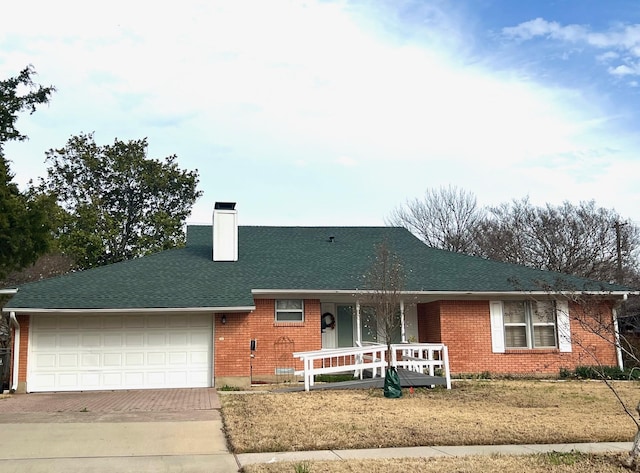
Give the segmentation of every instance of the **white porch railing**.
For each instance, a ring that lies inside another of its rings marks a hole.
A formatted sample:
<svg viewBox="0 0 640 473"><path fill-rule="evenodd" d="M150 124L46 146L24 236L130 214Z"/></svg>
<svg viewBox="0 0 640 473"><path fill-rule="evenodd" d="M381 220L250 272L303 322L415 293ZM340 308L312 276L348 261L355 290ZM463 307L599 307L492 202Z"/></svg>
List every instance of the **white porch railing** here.
<svg viewBox="0 0 640 473"><path fill-rule="evenodd" d="M435 376L435 370L438 369L442 370L442 375L446 380L446 385L447 389L451 389L451 383L448 354L448 349L446 345L442 344L413 343L407 344L395 344L391 346L392 352L392 365L398 368L403 368L415 372Z"/></svg>
<svg viewBox="0 0 640 473"><path fill-rule="evenodd" d="M384 377L387 364L387 346L380 344L371 344L366 346L329 349L293 353L294 358L299 358L303 363L303 370L294 374L304 376L305 390L309 391L314 382L315 375L354 371L354 377L362 378L363 370L371 370L373 377ZM406 344L391 344L392 366L434 376L436 369L441 369L443 377L445 377L447 389L451 389L451 385L447 347L443 344L412 343Z"/></svg>

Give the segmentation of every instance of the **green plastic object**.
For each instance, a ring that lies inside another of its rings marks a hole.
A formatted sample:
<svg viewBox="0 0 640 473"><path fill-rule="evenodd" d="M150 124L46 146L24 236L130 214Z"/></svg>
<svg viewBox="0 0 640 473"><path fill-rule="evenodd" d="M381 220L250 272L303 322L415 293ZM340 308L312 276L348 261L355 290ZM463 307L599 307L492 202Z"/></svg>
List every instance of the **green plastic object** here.
<svg viewBox="0 0 640 473"><path fill-rule="evenodd" d="M402 397L402 391L400 382L399 377L397 371L395 367L390 367L392 368L387 368L385 377L384 388L384 396L387 398L398 398Z"/></svg>

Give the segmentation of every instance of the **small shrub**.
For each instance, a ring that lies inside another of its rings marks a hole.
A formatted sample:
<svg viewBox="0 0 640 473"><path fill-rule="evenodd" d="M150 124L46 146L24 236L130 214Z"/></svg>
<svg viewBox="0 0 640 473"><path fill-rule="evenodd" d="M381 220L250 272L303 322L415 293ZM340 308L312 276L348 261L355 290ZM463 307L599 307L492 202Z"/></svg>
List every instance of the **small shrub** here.
<svg viewBox="0 0 640 473"><path fill-rule="evenodd" d="M622 371L618 366L605 366L601 367L597 366L578 366L572 371L566 368L561 368L559 375L562 379L572 378L585 379L593 379L597 380L602 379L602 376L610 380L640 380L640 370L634 369Z"/></svg>
<svg viewBox="0 0 640 473"><path fill-rule="evenodd" d="M310 473L310 468L309 463L305 461L295 464L294 467L294 472L297 473Z"/></svg>
<svg viewBox="0 0 640 473"><path fill-rule="evenodd" d="M241 387L225 385L217 389L220 391L241 391L242 389Z"/></svg>
<svg viewBox="0 0 640 473"><path fill-rule="evenodd" d="M563 367L561 367L559 371L559 378L562 379L568 379L574 376L573 372L569 368Z"/></svg>

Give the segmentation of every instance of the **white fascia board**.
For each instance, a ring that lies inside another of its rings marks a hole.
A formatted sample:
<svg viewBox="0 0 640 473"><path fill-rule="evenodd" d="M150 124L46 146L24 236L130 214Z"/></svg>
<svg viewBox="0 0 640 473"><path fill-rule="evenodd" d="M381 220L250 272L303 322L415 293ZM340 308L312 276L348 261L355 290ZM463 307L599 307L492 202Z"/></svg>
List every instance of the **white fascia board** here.
<svg viewBox="0 0 640 473"><path fill-rule="evenodd" d="M484 298L507 297L520 297L524 294L532 296L540 296L561 295L565 296L586 295L595 295L610 296L624 298L629 295L640 295L640 291L559 291L555 292L551 291L503 291L499 292L481 291L401 291L401 294L412 296L466 297L480 297ZM306 294L311 295L349 295L370 294L376 291L355 289L349 290L338 289L334 290L285 289L253 289L251 294L258 295L269 295L298 294L302 295Z"/></svg>
<svg viewBox="0 0 640 473"><path fill-rule="evenodd" d="M187 313L197 312L220 313L251 312L255 310L256 306L242 306L240 307L208 307L164 308L124 308L112 309L76 308L72 309L64 308L15 308L5 307L1 310L8 312L35 314L40 313L95 313L102 314L125 313Z"/></svg>

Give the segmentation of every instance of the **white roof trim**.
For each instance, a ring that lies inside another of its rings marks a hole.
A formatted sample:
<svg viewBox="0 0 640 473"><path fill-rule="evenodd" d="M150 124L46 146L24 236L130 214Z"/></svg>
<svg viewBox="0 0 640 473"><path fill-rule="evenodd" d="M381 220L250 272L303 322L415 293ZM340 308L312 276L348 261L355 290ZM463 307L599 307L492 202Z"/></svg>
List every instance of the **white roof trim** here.
<svg viewBox="0 0 640 473"><path fill-rule="evenodd" d="M197 307L175 308L113 308L107 309L85 308L15 308L5 307L1 310L5 312L26 313L30 314L45 313L100 313L104 314L115 313L172 313L195 312L227 313L238 312L250 312L255 310L256 306L242 306L240 307Z"/></svg>

